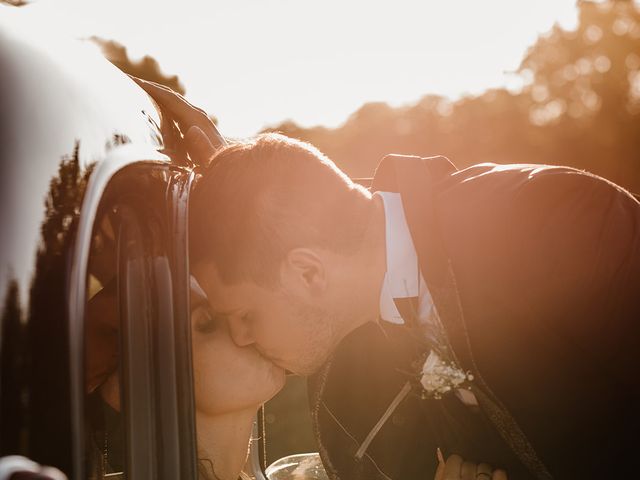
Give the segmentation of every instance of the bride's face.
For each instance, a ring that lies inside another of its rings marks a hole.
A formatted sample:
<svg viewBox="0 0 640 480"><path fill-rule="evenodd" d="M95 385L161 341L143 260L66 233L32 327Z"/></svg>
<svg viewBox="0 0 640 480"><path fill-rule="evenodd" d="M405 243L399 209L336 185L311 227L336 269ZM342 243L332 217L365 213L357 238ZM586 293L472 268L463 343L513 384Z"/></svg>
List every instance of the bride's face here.
<svg viewBox="0 0 640 480"><path fill-rule="evenodd" d="M206 415L217 415L249 409L254 409L272 397L283 387L285 380L284 370L265 358L253 346L239 347L234 344L229 334L227 323L219 319L214 318L210 311L206 297L193 277L191 283L191 308L192 350L194 374L194 388L196 409Z"/></svg>
<svg viewBox="0 0 640 480"><path fill-rule="evenodd" d="M259 354L253 347L237 347L229 335L226 322L215 319L210 313L207 300L196 282L191 280L191 307L192 351L194 374L194 389L196 408L199 413L209 416L256 408L276 394L283 387L285 380L284 371ZM120 385L117 366L117 343L118 313L114 289L105 289L89 301L87 331L88 342L87 375L87 391L91 392L99 386L102 397L116 410L120 411Z"/></svg>

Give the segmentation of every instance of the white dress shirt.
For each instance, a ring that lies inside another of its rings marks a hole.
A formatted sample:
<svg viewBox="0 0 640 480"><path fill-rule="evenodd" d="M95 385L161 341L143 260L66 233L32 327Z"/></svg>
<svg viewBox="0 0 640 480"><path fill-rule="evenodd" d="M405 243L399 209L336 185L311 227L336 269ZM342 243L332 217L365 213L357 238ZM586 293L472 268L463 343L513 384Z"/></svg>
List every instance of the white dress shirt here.
<svg viewBox="0 0 640 480"><path fill-rule="evenodd" d="M403 298L418 297L418 322L424 325L433 322L431 313L435 313L433 301L420 270L417 254L406 219L400 194L389 192L375 192L374 195L379 196L384 206L385 220L386 264L386 271L380 295L380 317L385 321L397 324L405 323L394 302L394 298ZM464 389L459 389L454 392L462 403L470 407L477 407L478 403L473 393ZM425 328L437 328L434 324Z"/></svg>
<svg viewBox="0 0 640 480"><path fill-rule="evenodd" d="M399 193L383 192L375 192L374 195L379 196L384 206L385 220L386 264L386 271L380 295L380 316L384 321L402 325L404 321L394 302L394 298L401 298L418 297L418 319L422 322L426 322L433 307L433 302L419 268L417 253L406 220L401 197Z"/></svg>

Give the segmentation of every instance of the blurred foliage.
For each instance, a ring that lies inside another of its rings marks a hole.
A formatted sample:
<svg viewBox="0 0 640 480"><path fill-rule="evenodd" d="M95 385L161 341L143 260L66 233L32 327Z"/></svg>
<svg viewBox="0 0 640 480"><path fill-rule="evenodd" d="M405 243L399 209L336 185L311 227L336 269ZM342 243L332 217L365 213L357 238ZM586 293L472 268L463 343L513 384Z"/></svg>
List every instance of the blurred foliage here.
<svg viewBox="0 0 640 480"><path fill-rule="evenodd" d="M490 90L477 97L465 97L455 102L436 95L427 95L414 105L393 108L383 103L367 103L338 128L302 128L289 121L270 129L313 143L353 177L371 177L381 156L391 152L425 156L441 154L450 158L459 168L480 162L562 164L592 171L634 191L640 191L640 6L632 1L582 2L578 4L579 20L576 30L565 30L556 25L527 50L517 73L523 76L526 86L520 93L513 93L504 89Z"/></svg>
<svg viewBox="0 0 640 480"><path fill-rule="evenodd" d="M113 64L125 73L150 81L162 84L169 87L183 95L185 94L185 88L177 75L168 76L163 73L157 60L150 56L146 55L138 61L134 61L129 58L126 47L115 41L111 40L107 40L94 36L89 39L97 44L101 49L106 58Z"/></svg>

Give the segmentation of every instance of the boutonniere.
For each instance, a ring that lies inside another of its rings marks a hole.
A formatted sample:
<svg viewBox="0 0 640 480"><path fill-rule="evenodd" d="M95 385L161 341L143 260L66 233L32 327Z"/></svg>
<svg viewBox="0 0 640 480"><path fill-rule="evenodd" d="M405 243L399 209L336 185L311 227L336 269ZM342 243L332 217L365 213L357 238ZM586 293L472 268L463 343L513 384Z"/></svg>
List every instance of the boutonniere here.
<svg viewBox="0 0 640 480"><path fill-rule="evenodd" d="M422 387L422 399L430 398L439 399L448 392L463 388L470 389L470 384L474 378L471 372L465 372L452 361L445 361L436 351L431 350L423 364L420 376L420 383Z"/></svg>

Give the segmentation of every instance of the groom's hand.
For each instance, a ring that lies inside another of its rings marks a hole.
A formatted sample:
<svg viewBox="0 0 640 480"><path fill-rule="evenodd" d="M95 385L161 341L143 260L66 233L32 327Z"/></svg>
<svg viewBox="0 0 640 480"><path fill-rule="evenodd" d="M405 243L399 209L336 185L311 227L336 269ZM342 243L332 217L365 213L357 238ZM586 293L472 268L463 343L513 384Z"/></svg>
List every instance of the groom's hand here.
<svg viewBox="0 0 640 480"><path fill-rule="evenodd" d="M475 463L466 461L457 455L450 455L445 462L440 453L438 454L439 463L434 480L507 480L507 476L505 471L500 469L494 470L489 464L483 463Z"/></svg>
<svg viewBox="0 0 640 480"><path fill-rule="evenodd" d="M142 88L167 112L173 117L183 134L186 148L192 160L199 165L206 166L217 149L227 143L205 111L191 104L183 97L166 86L131 76L134 81Z"/></svg>

